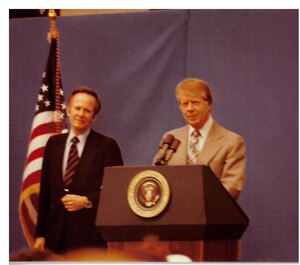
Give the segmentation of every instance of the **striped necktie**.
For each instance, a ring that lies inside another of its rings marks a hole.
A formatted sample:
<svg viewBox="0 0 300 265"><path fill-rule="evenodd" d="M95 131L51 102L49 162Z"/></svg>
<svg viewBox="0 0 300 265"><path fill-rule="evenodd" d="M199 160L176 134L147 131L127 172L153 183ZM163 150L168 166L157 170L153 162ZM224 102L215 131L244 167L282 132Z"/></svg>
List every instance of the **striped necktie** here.
<svg viewBox="0 0 300 265"><path fill-rule="evenodd" d="M76 146L79 141L80 140L76 137L73 137L71 141L72 141L72 144L69 153L69 155L67 163L66 172L64 178L64 182L65 186L68 186L72 182L74 174L75 174L76 166L78 165L79 161L78 151Z"/></svg>
<svg viewBox="0 0 300 265"><path fill-rule="evenodd" d="M198 145L200 136L201 135L199 131L198 130L194 130L190 138L188 149L187 165L188 164L196 164L198 155L199 155Z"/></svg>

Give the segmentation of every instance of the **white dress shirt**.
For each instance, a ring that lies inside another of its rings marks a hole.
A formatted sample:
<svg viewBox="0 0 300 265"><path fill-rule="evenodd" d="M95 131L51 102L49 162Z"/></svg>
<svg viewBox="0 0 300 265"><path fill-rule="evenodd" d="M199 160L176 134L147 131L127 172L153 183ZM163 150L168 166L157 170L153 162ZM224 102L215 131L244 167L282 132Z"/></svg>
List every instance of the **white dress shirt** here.
<svg viewBox="0 0 300 265"><path fill-rule="evenodd" d="M63 176L65 175L66 171L67 164L69 153L72 143L72 138L76 136L72 130L71 129L65 145L65 148L63 160L63 169L62 167L63 172ZM90 128L83 134L76 137L80 140L79 141L76 146L77 146L78 154L79 158L81 157L86 141L91 129Z"/></svg>

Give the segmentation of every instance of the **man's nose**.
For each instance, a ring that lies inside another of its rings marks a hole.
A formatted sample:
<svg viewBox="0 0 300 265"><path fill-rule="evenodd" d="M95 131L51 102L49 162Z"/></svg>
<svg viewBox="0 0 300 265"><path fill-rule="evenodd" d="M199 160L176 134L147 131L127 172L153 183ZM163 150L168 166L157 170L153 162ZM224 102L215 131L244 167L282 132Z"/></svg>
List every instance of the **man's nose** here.
<svg viewBox="0 0 300 265"><path fill-rule="evenodd" d="M188 102L187 109L188 110L193 110L193 103L192 102Z"/></svg>
<svg viewBox="0 0 300 265"><path fill-rule="evenodd" d="M82 109L78 111L78 115L83 116L84 114L84 110Z"/></svg>

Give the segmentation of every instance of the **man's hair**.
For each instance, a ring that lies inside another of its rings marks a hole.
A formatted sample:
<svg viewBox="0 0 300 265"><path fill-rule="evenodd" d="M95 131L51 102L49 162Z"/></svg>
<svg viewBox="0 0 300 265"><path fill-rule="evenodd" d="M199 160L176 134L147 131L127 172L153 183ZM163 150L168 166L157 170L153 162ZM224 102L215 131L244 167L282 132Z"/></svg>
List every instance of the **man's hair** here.
<svg viewBox="0 0 300 265"><path fill-rule="evenodd" d="M100 112L102 104L101 105L101 101L96 92L96 91L88 87L81 86L76 88L71 92L71 93L68 100L68 105L70 102L71 98L75 95L79 93L83 93L88 94L92 96L96 99L96 106L94 112L94 116L95 116Z"/></svg>
<svg viewBox="0 0 300 265"><path fill-rule="evenodd" d="M187 78L179 82L179 83L176 88L176 96L178 101L179 101L179 97L178 99L179 93L181 91L190 91L194 93L199 93L204 92L205 96L204 100L212 104L212 96L209 85L203 80L195 78Z"/></svg>

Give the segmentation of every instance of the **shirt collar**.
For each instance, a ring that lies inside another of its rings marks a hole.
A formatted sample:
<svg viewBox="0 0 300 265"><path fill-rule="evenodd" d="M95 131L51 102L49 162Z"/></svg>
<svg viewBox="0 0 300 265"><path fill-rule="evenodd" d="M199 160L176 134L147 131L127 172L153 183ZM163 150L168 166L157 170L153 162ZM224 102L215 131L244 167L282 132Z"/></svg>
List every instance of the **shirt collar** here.
<svg viewBox="0 0 300 265"><path fill-rule="evenodd" d="M77 137L79 140L81 144L85 144L86 141L89 134L91 130L91 129L90 127L87 131L82 134L77 136ZM71 129L66 143L68 144L70 143L72 138L76 136L72 130L73 129Z"/></svg>

